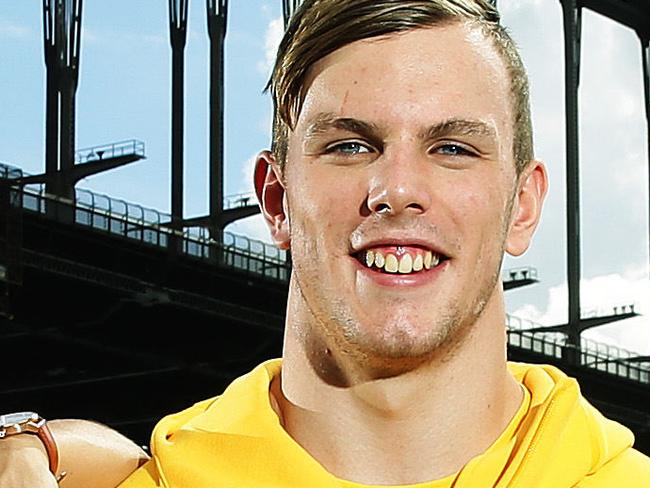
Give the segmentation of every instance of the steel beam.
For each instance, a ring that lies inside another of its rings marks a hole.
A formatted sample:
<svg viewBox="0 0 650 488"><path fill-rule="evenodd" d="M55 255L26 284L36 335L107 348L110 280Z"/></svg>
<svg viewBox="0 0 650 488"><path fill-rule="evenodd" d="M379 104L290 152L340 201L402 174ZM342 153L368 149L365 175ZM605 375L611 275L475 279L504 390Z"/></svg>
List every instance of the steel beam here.
<svg viewBox="0 0 650 488"><path fill-rule="evenodd" d="M76 93L79 77L79 54L81 38L81 18L82 0L59 0L59 4L67 3L67 10L57 13L63 17L62 21L57 23L57 28L61 28L62 45L60 54L64 57L62 71L62 82L60 88L60 105L61 115L60 138L60 170L71 169L74 165L76 123L75 119L76 107ZM65 190L73 191L71 186ZM73 194L68 195L72 199Z"/></svg>
<svg viewBox="0 0 650 488"><path fill-rule="evenodd" d="M274 313L242 306L224 299L201 295L191 291L170 288L117 272L36 251L23 250L23 266L94 285L116 290L131 295L129 300L144 306L165 305L214 316L218 318L239 323L247 327L282 334L284 319L281 315Z"/></svg>
<svg viewBox="0 0 650 488"><path fill-rule="evenodd" d="M21 185L44 183L47 184L62 179L68 182L76 183L84 178L104 172L145 158L139 155L125 155L108 159L95 161L76 165L71 169L57 172L54 178L51 175L45 174L32 175L17 179L17 183Z"/></svg>
<svg viewBox="0 0 650 488"><path fill-rule="evenodd" d="M580 279L581 275L580 232L579 133L578 118L579 114L578 103L579 78L580 74L581 32L582 11L577 0L561 0L563 10L565 55L565 99L566 121L566 165L567 221L567 269L569 314L568 319L569 328L567 340L568 352L573 347L580 347L580 335L579 326L581 318L580 307Z"/></svg>
<svg viewBox="0 0 650 488"><path fill-rule="evenodd" d="M283 14L285 30L288 25L291 18L300 4L301 4L302 0L283 0Z"/></svg>
<svg viewBox="0 0 650 488"><path fill-rule="evenodd" d="M650 187L650 35L647 37L638 36L641 40L641 54L643 62L643 91L645 95L645 111L646 125L648 144L648 163L649 189ZM649 202L648 211L648 246L650 247L650 204ZM648 193L650 201L650 190ZM649 258L650 256L650 249L649 250Z"/></svg>
<svg viewBox="0 0 650 488"><path fill-rule="evenodd" d="M79 64L81 40L82 0L43 0L43 26L45 63L47 68L46 135L46 173L52 176L45 188L47 192L69 199L74 199L74 183L54 176L58 171L70 169L74 166L76 94L79 76Z"/></svg>
<svg viewBox="0 0 650 488"><path fill-rule="evenodd" d="M56 61L56 49L54 31L54 21L55 11L52 6L51 0L43 0L43 21L44 53L46 68L46 127L45 160L46 172L48 175L56 173L58 169L58 95ZM46 191L52 194L52 186L46 186Z"/></svg>
<svg viewBox="0 0 650 488"><path fill-rule="evenodd" d="M220 221L224 206L224 131L223 127L224 113L224 55L225 37L227 29L227 20L228 0L206 0L208 30L210 42L210 114L209 129L210 133L209 158L209 220L211 232L218 234L211 236L216 240L220 241L220 234L223 229Z"/></svg>
<svg viewBox="0 0 650 488"><path fill-rule="evenodd" d="M183 178L184 170L183 158L184 154L184 52L187 35L187 22L188 0L169 0L169 11L170 39L172 51L172 126L171 143L172 147L171 164L171 205L172 225L180 228L183 215L183 192L184 182Z"/></svg>
<svg viewBox="0 0 650 488"><path fill-rule="evenodd" d="M533 333L538 332L559 332L564 334L568 337L572 331L577 331L578 334L590 329L615 322L624 320L639 316L639 313L635 312L632 306L627 306L625 307L621 307L621 313L611 313L613 314L587 318L583 318L577 325L571 323L552 326L544 326L527 329L524 331Z"/></svg>
<svg viewBox="0 0 650 488"><path fill-rule="evenodd" d="M640 36L646 38L650 37L650 2L647 0L580 0L580 5L585 8L592 10L613 20L635 30Z"/></svg>

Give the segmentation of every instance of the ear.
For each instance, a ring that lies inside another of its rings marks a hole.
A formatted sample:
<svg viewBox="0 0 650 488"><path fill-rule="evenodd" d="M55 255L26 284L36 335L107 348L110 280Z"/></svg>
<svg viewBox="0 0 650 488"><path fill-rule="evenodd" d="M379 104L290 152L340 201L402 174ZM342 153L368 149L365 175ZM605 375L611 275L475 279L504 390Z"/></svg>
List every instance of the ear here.
<svg viewBox="0 0 650 488"><path fill-rule="evenodd" d="M289 219L285 199L285 188L282 179L282 171L273 154L269 151L262 151L257 155L254 177L254 185L261 210L274 242L281 249L290 249L290 230Z"/></svg>
<svg viewBox="0 0 650 488"><path fill-rule="evenodd" d="M524 253L528 249L534 232L539 222L543 204L548 188L548 179L545 166L541 161L533 160L524 170L519 179L512 209L510 226L504 249L511 255L518 256Z"/></svg>

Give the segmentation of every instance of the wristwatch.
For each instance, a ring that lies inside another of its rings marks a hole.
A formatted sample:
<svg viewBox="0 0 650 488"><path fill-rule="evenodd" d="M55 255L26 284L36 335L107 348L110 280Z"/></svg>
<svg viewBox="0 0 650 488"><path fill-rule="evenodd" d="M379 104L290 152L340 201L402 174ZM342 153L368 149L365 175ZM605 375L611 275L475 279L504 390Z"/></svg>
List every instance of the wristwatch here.
<svg viewBox="0 0 650 488"><path fill-rule="evenodd" d="M2 415L0 415L0 439L15 435L24 434L36 435L42 442L48 455L50 471L56 476L59 462L58 450L54 439L45 419L35 412L19 412Z"/></svg>

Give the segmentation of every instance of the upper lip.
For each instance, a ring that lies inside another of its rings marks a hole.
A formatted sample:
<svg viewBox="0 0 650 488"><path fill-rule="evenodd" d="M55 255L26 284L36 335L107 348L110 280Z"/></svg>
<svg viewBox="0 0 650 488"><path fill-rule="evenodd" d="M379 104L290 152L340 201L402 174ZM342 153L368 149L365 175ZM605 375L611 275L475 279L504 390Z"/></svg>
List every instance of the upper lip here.
<svg viewBox="0 0 650 488"><path fill-rule="evenodd" d="M410 246L423 248L446 258L448 255L436 244L418 237L411 237L403 236L387 237L385 236L380 238L365 240L352 247L352 255L372 248L388 246Z"/></svg>

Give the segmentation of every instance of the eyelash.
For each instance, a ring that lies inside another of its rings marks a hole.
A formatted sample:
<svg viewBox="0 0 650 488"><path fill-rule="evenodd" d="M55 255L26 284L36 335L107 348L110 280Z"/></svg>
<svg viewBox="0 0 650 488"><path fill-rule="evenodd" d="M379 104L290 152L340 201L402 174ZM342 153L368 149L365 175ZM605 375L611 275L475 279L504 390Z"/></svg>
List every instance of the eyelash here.
<svg viewBox="0 0 650 488"><path fill-rule="evenodd" d="M351 156L359 154L365 154L366 152L357 151L360 149L365 149L369 153L373 151L372 148L360 142L356 141L345 141L329 146L325 149L325 153L328 154L334 153L343 154L347 156ZM351 146L355 146L358 150L355 152L346 152L341 149L345 148L345 147L349 148Z"/></svg>
<svg viewBox="0 0 650 488"><path fill-rule="evenodd" d="M365 154L374 152L373 148L363 143L356 141L344 141L332 145L325 148L325 154L332 154L334 153L346 156L355 156L361 154ZM477 155L475 151L459 143L447 142L438 145L430 149L429 153L439 153L451 157L476 157ZM350 149L351 145L355 147L354 152L348 152L344 150L345 148ZM445 149L453 149L453 153L441 152Z"/></svg>
<svg viewBox="0 0 650 488"><path fill-rule="evenodd" d="M460 144L456 143L449 142L447 143L443 143L433 148L432 147L432 152L437 152L442 149L449 148L454 148L456 154L444 154L448 156L461 157L467 156L472 157L476 156L476 152Z"/></svg>

